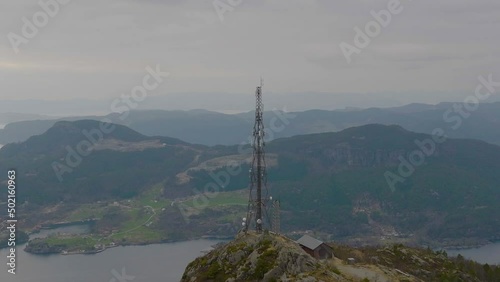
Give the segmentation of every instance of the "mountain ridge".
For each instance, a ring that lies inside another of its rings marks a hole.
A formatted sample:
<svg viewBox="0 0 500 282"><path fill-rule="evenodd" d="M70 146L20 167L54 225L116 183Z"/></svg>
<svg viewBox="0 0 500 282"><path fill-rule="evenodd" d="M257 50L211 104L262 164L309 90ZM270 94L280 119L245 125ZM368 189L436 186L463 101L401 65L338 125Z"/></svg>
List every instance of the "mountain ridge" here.
<svg viewBox="0 0 500 282"><path fill-rule="evenodd" d="M495 144L500 144L500 134L495 129L500 126L500 103L482 103L477 110L465 118L452 111L453 103L441 103L436 105L414 104L393 108L371 108L352 111L337 110L333 111L313 110L298 112L268 111L264 115L266 128L272 129L273 138L290 137L296 135L326 132L336 132L350 127L376 123L388 125L397 124L412 132L430 133L437 128L443 128L450 138L465 138L478 139ZM115 123L125 125L145 135L152 136L169 136L183 140L187 142L208 145L228 145L239 144L247 140L253 123L253 113L249 112L237 114L225 114L203 110L182 111L142 110L125 113L116 113L105 116L96 116L63 118L62 120L92 119L97 120L108 119ZM5 129L0 130L0 144L23 141L33 135L41 134L53 125L57 120L41 120L39 121L27 121L8 124Z"/></svg>
<svg viewBox="0 0 500 282"><path fill-rule="evenodd" d="M375 242L387 236L396 240L418 244L443 245L478 244L500 239L500 219L491 215L500 212L497 203L500 199L500 176L495 172L499 170L500 147L482 141L454 139L436 145L434 153L428 156L392 190L385 177L386 172L398 173L403 159L409 161L412 153L420 149L415 142L433 138L429 135L411 132L396 125L364 125L333 133L324 133L277 139L267 144L269 187L273 197L281 200L283 212L283 229L289 232L311 230L346 241L366 240ZM98 201L128 203L154 188L158 201L175 203L159 211L158 228L175 226L177 230L186 229L187 234L203 234L201 227L227 213L236 215L244 212L240 192L248 187L249 152L245 146L212 146L195 145L167 137L147 137L120 125L109 138L64 176L63 181L58 180L52 166L55 161L68 166L66 146L75 147L83 138L82 129L98 128L98 121L60 123L42 136L34 137L24 143L8 145L0 150L0 170L16 167L24 186L19 191L18 199L20 203L29 201L28 210L39 213L41 207L53 207L62 202L73 208ZM219 235L225 235L239 225L235 218L220 220L227 229ZM227 205L217 205L221 193L230 200ZM207 189L217 189L212 196ZM197 222L186 225L186 221ZM0 175L0 182L5 181Z"/></svg>

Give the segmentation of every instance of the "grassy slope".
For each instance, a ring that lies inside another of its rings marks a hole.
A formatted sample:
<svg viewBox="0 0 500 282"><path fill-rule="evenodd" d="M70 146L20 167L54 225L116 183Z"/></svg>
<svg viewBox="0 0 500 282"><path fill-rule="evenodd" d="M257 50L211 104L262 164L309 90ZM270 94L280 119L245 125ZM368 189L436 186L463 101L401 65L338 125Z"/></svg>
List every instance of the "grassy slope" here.
<svg viewBox="0 0 500 282"><path fill-rule="evenodd" d="M43 239L32 240L32 244L46 244L50 247L61 246L61 250L71 251L86 250L92 250L96 244L110 245L112 242L123 245L156 243L171 240L178 240L178 237L170 237L168 233L174 231L158 228L157 223L163 211L174 208L173 202L162 197L163 184L157 184L137 197L132 199L116 202L87 204L81 205L62 220L70 222L84 220L92 218L100 218L95 225L91 235L56 235ZM237 191L220 193L204 207L193 205L195 197L201 197L200 195L183 199L182 201L177 201L176 204L182 204L194 209L196 214L203 213L204 210L224 207L235 208L240 211L242 206L246 207L247 202L246 193ZM238 213L228 213L213 220L220 222L233 222L240 217Z"/></svg>

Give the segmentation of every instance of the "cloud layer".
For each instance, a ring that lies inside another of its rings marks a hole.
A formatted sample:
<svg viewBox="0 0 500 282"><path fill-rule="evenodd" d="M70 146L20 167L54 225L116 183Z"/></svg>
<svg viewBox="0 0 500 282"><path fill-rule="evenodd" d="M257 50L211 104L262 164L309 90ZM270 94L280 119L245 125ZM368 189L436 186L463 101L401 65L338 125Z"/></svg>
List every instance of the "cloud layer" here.
<svg viewBox="0 0 500 282"><path fill-rule="evenodd" d="M140 82L146 66L159 64L171 74L169 81L156 91L154 95L183 92L204 92L247 93L252 91L260 76L264 77L267 90L278 93L303 92L349 93L393 93L396 100L398 93L438 93L444 101L450 98L447 93L464 93L473 91L479 75L493 73L500 78L500 3L495 0L468 1L464 0L419 1L401 0L403 11L393 17L391 22L349 65L338 45L342 42L354 43L355 27L362 28L373 19L370 12L385 9L390 1L376 0L343 1L321 0L302 1L296 0L219 0L227 5L238 4L227 9L221 22L213 1L179 0L111 0L107 1L87 0L73 0L61 7L60 11L27 43L19 46L20 54L15 54L7 36L10 32L22 35L23 17L31 19L36 12L41 10L37 0L7 1L0 10L0 33L3 39L0 43L0 99L13 99L114 98Z"/></svg>

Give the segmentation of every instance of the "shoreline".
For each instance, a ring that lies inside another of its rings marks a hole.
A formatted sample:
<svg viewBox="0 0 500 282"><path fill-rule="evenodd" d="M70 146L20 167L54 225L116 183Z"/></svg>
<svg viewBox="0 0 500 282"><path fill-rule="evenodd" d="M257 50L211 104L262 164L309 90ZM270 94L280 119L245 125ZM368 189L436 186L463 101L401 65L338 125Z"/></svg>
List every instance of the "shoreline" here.
<svg viewBox="0 0 500 282"><path fill-rule="evenodd" d="M179 239L172 239L159 241L124 243L116 243L118 244L104 246L99 249L93 250L71 251L63 250L54 252L52 251L39 252L27 251L26 248L29 242L25 245L24 251L31 254L38 255L48 255L52 254L65 255L72 255L83 254L88 255L97 254L113 248L119 247L140 246L144 246L158 244L168 244L199 240L216 240L223 241L235 239L235 236L213 236L203 235L195 237ZM460 250L477 249L488 245L500 243L498 240L493 241L487 240L478 240L477 242L469 245L458 245L454 244L450 245L444 244L431 244L435 246L431 248L435 250L455 251ZM424 248L429 246L428 244L416 243L405 245L412 245ZM339 243L349 245L357 245L355 244L349 244L348 242L336 241ZM373 242L373 244L365 244L368 245L381 245ZM392 244L397 244L397 242L393 242Z"/></svg>
<svg viewBox="0 0 500 282"><path fill-rule="evenodd" d="M204 235L198 237L188 238L177 240L167 240L155 242L126 243L104 246L102 248L94 250L70 251L66 250L35 252L26 250L29 243L28 241L25 246L23 250L28 253L35 255L77 255L79 254L84 255L88 255L97 254L105 251L109 249L120 247L141 246L153 245L158 244L166 244L179 243L198 240L210 240L219 241L230 240L236 238L233 236L208 236Z"/></svg>
<svg viewBox="0 0 500 282"><path fill-rule="evenodd" d="M177 243L196 240L231 240L235 238L236 235L204 235L192 237L151 241L117 242L98 243L107 237L95 237L96 243L93 250L87 245L87 249L75 250L79 245L70 251L72 245L55 245L51 246L43 242L44 238L30 238L26 244L24 250L28 253L36 255L40 255L59 254L63 255L84 254L97 254L103 252L108 249L120 246L124 247L131 246L141 246L157 244L166 244ZM389 238L368 237L364 238L360 237L343 238L334 241L337 243L353 246L372 245L370 246L383 245L400 244L424 248L429 248L436 250L454 251L480 248L492 244L500 243L500 238L480 239L450 239L438 240L421 239L405 240L399 237ZM29 235L35 234L47 230L55 230L70 226L77 226L90 224L97 219L90 219L72 222L60 222L40 225L36 228L30 230ZM35 245L34 249L39 251L26 250L31 242L38 239L41 241L38 246ZM79 234L75 233L68 236L68 238L72 237L84 237L89 235L84 233ZM67 246L67 250L62 248Z"/></svg>

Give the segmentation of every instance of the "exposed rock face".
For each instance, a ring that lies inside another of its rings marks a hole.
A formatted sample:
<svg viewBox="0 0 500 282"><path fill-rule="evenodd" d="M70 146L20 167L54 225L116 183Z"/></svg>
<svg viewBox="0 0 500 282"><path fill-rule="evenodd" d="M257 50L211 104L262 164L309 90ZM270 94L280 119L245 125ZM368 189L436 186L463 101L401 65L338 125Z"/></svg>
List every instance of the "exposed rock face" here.
<svg viewBox="0 0 500 282"><path fill-rule="evenodd" d="M330 270L324 265L307 254L292 240L278 235L268 234L257 234L250 232L248 234L240 233L235 240L214 250L208 254L197 259L188 265L181 281L186 282L211 281L309 281L346 281L340 276Z"/></svg>
<svg viewBox="0 0 500 282"><path fill-rule="evenodd" d="M318 261L306 254L294 241L278 235L249 233L240 235L233 241L216 249L205 256L198 258L187 267L181 282L190 282L209 281L220 282L261 281L275 281L328 282L343 281L357 282L372 281L385 282L460 281L475 282L500 281L500 267L481 264L467 260L462 257L451 258L443 251L406 247L402 245L395 245L383 247L373 247L353 248L346 246L333 244L332 248L337 256L332 259ZM350 258L354 258L355 264L351 262Z"/></svg>

